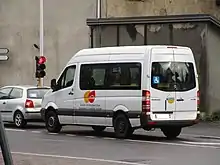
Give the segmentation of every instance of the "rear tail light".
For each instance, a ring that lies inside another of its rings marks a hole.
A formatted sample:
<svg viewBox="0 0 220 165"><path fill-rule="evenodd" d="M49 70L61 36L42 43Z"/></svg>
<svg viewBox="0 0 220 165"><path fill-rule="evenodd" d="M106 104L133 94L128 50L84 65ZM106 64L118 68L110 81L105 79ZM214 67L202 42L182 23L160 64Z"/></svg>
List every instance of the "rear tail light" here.
<svg viewBox="0 0 220 165"><path fill-rule="evenodd" d="M25 108L34 108L34 104L32 100L28 100L28 98L25 103Z"/></svg>
<svg viewBox="0 0 220 165"><path fill-rule="evenodd" d="M197 109L199 109L200 101L200 91L197 91Z"/></svg>
<svg viewBox="0 0 220 165"><path fill-rule="evenodd" d="M150 98L150 91L146 90L143 90L142 93L142 112L146 112L144 113L149 112L150 112L150 103L151 105Z"/></svg>

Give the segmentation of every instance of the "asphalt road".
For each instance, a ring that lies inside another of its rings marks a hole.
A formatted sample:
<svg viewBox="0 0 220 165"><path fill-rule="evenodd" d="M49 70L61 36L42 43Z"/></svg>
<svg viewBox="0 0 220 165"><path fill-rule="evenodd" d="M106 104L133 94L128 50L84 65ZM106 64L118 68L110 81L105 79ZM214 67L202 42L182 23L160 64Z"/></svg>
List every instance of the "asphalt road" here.
<svg viewBox="0 0 220 165"><path fill-rule="evenodd" d="M43 126L29 126L25 129L17 129L12 126L8 125L6 127L10 147L13 154L14 161L16 165L45 165L49 164L58 165L115 165L123 164L132 165L184 165L188 164L199 165L219 165L220 159L220 124L201 124L193 127L184 129L182 134L177 140L167 140L160 131L148 132L141 130L136 131L132 138L123 140L115 139L111 129L107 129L103 134L97 135L88 127L65 127L60 134L51 134L46 131Z"/></svg>

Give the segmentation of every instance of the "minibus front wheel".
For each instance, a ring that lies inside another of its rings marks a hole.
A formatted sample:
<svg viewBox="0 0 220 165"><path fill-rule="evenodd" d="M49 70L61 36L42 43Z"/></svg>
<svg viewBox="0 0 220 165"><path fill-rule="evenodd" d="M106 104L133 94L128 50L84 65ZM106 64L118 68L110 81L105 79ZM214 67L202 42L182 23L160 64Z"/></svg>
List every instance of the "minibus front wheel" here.
<svg viewBox="0 0 220 165"><path fill-rule="evenodd" d="M60 132L60 131L62 127L59 121L59 119L56 113L57 112L51 111L49 111L46 115L46 127L49 132L56 133Z"/></svg>

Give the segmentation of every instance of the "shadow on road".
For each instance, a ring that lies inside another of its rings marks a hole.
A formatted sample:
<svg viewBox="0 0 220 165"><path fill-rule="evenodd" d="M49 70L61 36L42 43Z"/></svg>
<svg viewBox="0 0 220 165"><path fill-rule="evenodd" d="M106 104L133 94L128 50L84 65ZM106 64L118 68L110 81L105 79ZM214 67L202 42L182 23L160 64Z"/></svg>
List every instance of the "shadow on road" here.
<svg viewBox="0 0 220 165"><path fill-rule="evenodd" d="M45 127L43 123L35 124L29 124L29 123L25 126L26 127L22 129L28 129L26 130L33 129L44 129ZM18 128L12 123L6 123L4 124L5 128L7 128L20 129Z"/></svg>
<svg viewBox="0 0 220 165"><path fill-rule="evenodd" d="M89 130L85 129L81 130L81 128L72 128L71 130L67 130L63 129L59 134L60 135L70 134L78 136L83 136L81 137L88 136L94 136L94 137L102 139L103 138L116 138L114 132L109 132L109 130L104 131L100 133L98 133L92 130ZM180 137L174 140L170 140L165 137L166 136L156 135L152 135L136 134L134 133L133 135L126 139L133 140L146 141L165 142L173 142L182 140L183 141L192 141L192 139L188 139L186 138ZM28 123L27 126L22 130L42 130L43 132L47 132L47 129L46 131L45 127L44 123L40 122L38 123ZM5 128L18 129L14 124L10 123L5 123Z"/></svg>
<svg viewBox="0 0 220 165"><path fill-rule="evenodd" d="M75 130L73 131L63 131L58 134L62 134L60 135L65 134L71 134L79 136L94 136L98 138L115 138L115 134L112 132L105 132L105 131L101 133L97 133L93 131L87 130ZM164 142L168 142L172 141L173 142L182 140L187 141L188 141L187 139L183 138L178 138L174 140L170 140L165 137L161 136L146 135L134 134L128 138L126 139L132 140L149 141L154 141L159 142L163 141Z"/></svg>

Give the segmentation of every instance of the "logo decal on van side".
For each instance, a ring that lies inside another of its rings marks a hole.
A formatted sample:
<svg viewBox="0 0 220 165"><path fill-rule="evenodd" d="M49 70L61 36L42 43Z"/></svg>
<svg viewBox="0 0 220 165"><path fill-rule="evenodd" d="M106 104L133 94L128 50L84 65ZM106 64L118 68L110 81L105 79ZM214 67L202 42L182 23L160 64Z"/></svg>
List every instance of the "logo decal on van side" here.
<svg viewBox="0 0 220 165"><path fill-rule="evenodd" d="M168 98L167 99L167 100L169 104L173 104L174 102L174 98L172 97Z"/></svg>
<svg viewBox="0 0 220 165"><path fill-rule="evenodd" d="M95 101L96 93L95 91L87 91L86 93L85 91L84 98L84 102L87 103L93 103Z"/></svg>

